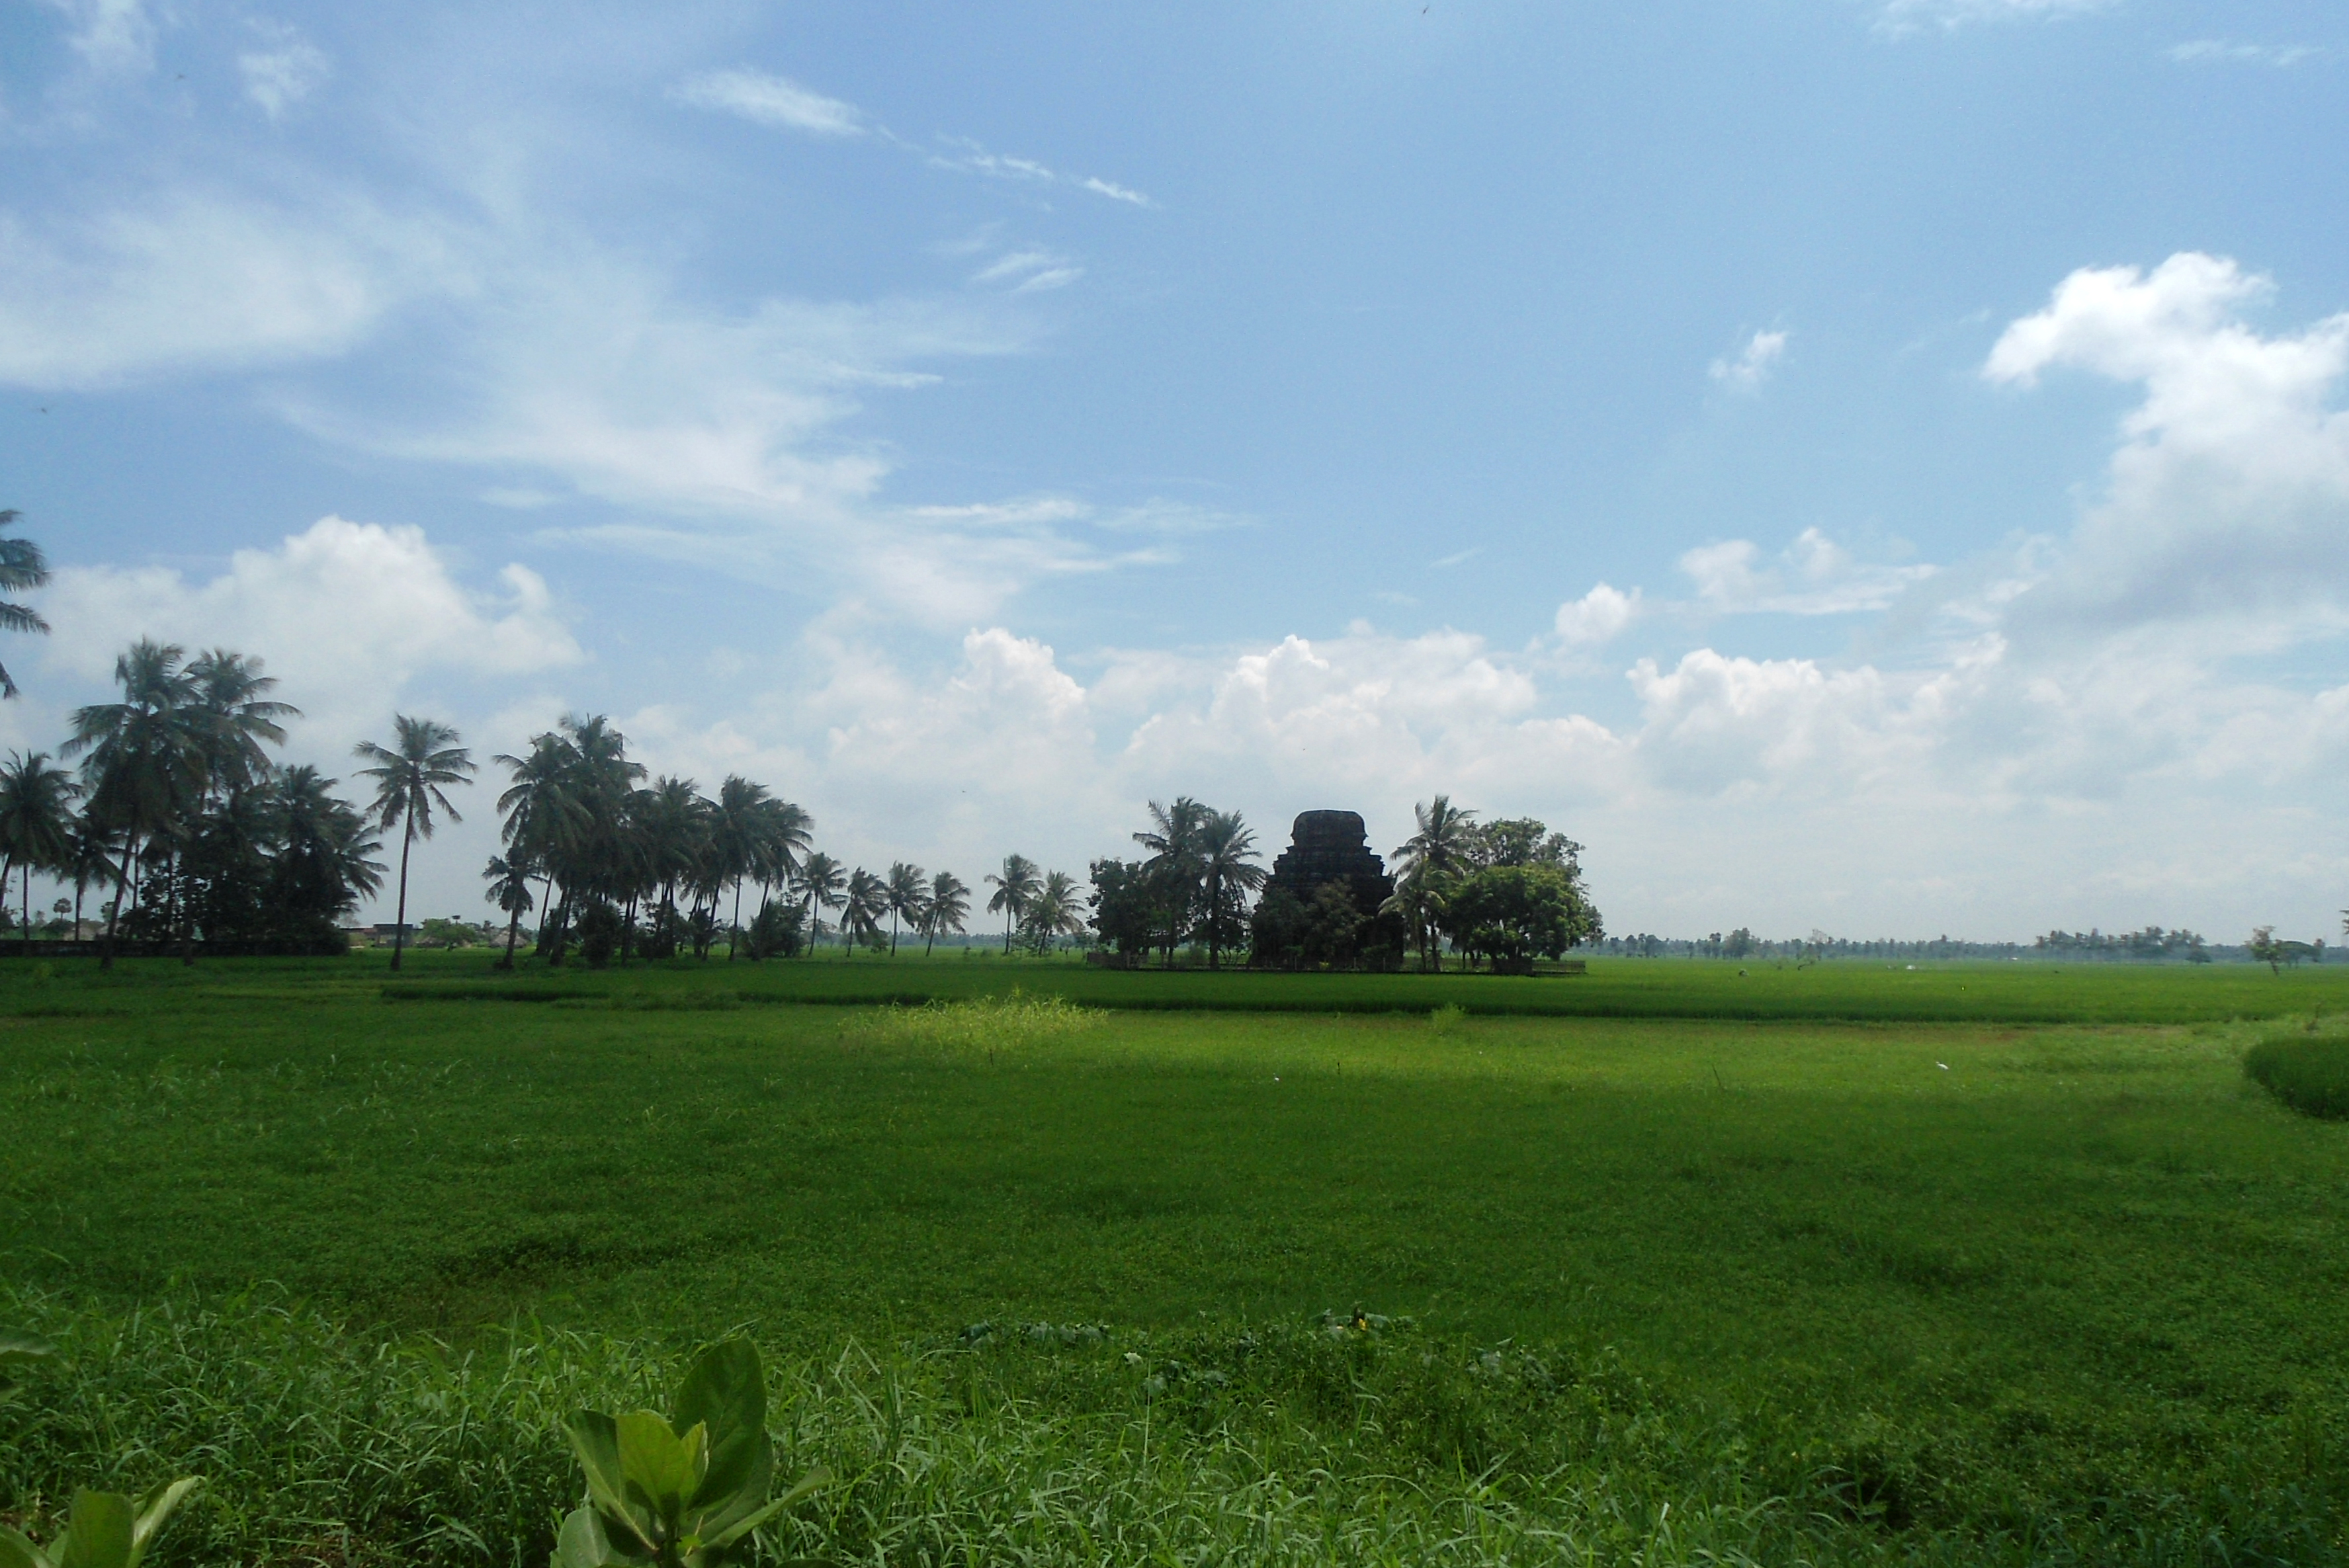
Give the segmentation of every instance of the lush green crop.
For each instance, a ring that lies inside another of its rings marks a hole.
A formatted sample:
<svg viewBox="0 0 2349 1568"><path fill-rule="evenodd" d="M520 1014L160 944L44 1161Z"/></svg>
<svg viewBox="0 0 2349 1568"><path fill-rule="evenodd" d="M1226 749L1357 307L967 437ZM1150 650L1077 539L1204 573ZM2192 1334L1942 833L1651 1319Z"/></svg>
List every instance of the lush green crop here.
<svg viewBox="0 0 2349 1568"><path fill-rule="evenodd" d="M2295 1031L2270 1036L2256 1043L2245 1056L2245 1071L2287 1106L2312 1117L2349 1119L2349 1037Z"/></svg>
<svg viewBox="0 0 2349 1568"><path fill-rule="evenodd" d="M779 1464L832 1467L843 1483L767 1532L771 1551L877 1560L1471 1562L1588 1554L1594 1560L2194 1559L2324 1561L2344 1530L2349 1222L2332 1201L2349 1174L2339 1129L2284 1113L2241 1074L2243 1048L2267 1026L1478 1016L1473 978L1408 977L1440 1000L1385 1016L1084 1009L1040 981L1214 983L947 959L921 970L1016 979L1021 997L884 1010L746 1001L794 972L780 964L581 975L556 1005L388 1004L380 969L350 965L124 965L112 981L0 965L0 1318L61 1346L5 1370L28 1385L0 1456L0 1514L46 1535L69 1490L197 1473L208 1483L159 1548L170 1561L543 1562L577 1485L558 1425L574 1409L655 1408L692 1346L744 1328L769 1352ZM1419 1321L1380 1336L1330 1338L1313 1315L1358 1304Z"/></svg>

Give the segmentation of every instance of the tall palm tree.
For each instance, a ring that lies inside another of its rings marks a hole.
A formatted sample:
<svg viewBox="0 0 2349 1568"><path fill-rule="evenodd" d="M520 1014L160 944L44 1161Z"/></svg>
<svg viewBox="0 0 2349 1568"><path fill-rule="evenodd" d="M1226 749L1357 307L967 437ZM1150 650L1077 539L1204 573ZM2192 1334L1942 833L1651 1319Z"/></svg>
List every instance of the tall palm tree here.
<svg viewBox="0 0 2349 1568"><path fill-rule="evenodd" d="M285 769L269 791L278 847L270 872L270 896L280 910L329 921L345 915L382 887L386 868L372 857L382 849L364 815L331 791L339 780L322 777L314 766L298 764Z"/></svg>
<svg viewBox="0 0 2349 1568"><path fill-rule="evenodd" d="M731 774L722 783L709 821L713 872L720 884L730 883L735 895L728 961L732 962L740 944L742 883L759 868L761 849L761 837L771 799L767 787Z"/></svg>
<svg viewBox="0 0 2349 1568"><path fill-rule="evenodd" d="M0 538L0 592L16 593L45 585L51 577L39 545L21 538ZM50 629L41 616L28 606L9 601L0 601L0 630L46 633ZM4 667L0 665L0 697L14 698L19 695L17 686ZM0 531L13 527L21 516L16 509L0 511Z"/></svg>
<svg viewBox="0 0 2349 1568"><path fill-rule="evenodd" d="M1222 938L1229 930L1241 929L1240 919L1246 913L1246 895L1261 889L1270 873L1254 861L1259 858L1253 833L1237 812L1209 811L1199 828L1196 842L1211 968L1218 968Z"/></svg>
<svg viewBox="0 0 2349 1568"><path fill-rule="evenodd" d="M949 872L940 871L934 875L925 899L925 910L922 927L926 936L926 957L933 951L936 936L943 930L959 934L965 931L969 909L969 888Z"/></svg>
<svg viewBox="0 0 2349 1568"><path fill-rule="evenodd" d="M812 953L816 941L819 911L841 907L846 878L845 871L836 860L823 851L812 851L803 858L800 872L800 883L806 898L807 939L802 954Z"/></svg>
<svg viewBox="0 0 2349 1568"><path fill-rule="evenodd" d="M1154 800L1147 806L1154 827L1133 836L1137 844L1153 851L1144 867L1154 887L1164 924L1164 961L1171 966L1185 922L1200 893L1198 841L1211 811L1195 799L1183 795L1169 807Z"/></svg>
<svg viewBox="0 0 2349 1568"><path fill-rule="evenodd" d="M1454 808L1445 795L1437 795L1431 802L1414 805L1416 833L1392 852L1399 872L1397 891L1386 906L1403 913L1411 922L1424 969L1432 954L1435 968L1441 969L1441 951L1433 934L1448 885L1469 866L1475 838L1475 811Z"/></svg>
<svg viewBox="0 0 2349 1568"><path fill-rule="evenodd" d="M1049 951L1053 940L1083 930L1084 922L1078 898L1078 885L1068 873L1055 871L1046 875L1030 898L1024 913L1023 930L1029 933L1040 955Z"/></svg>
<svg viewBox="0 0 2349 1568"><path fill-rule="evenodd" d="M785 799L771 799L763 802L757 839L757 854L753 872L761 886L761 911L766 907L771 889L788 886L798 874L801 861L812 848L812 817L803 808Z"/></svg>
<svg viewBox="0 0 2349 1568"><path fill-rule="evenodd" d="M101 968L111 969L115 937L134 865L179 831L200 791L203 772L203 724L193 706L195 692L180 646L142 638L118 658L114 675L123 700L78 708L73 715L74 736L60 748L63 756L81 755L89 816L110 841L120 842L120 860L112 869L117 892L101 946Z"/></svg>
<svg viewBox="0 0 2349 1568"><path fill-rule="evenodd" d="M892 864L885 880L887 903L891 923L890 954L893 958L896 955L899 917L916 929L920 928L926 913L927 879L924 869L907 862L900 861Z"/></svg>
<svg viewBox="0 0 2349 1568"><path fill-rule="evenodd" d="M1006 857L999 872L988 873L983 880L997 889L986 906L989 913L1002 913L1006 920L1005 953L1009 954L1014 927L1025 913L1028 903L1039 890L1038 867L1023 856L1012 854Z"/></svg>
<svg viewBox="0 0 2349 1568"><path fill-rule="evenodd" d="M301 717L298 707L265 696L279 682L263 673L263 660L217 647L190 659L185 671L192 688L191 700L202 724L208 789L225 796L237 794L266 776L271 766L260 744L284 745L287 738L281 720Z"/></svg>
<svg viewBox="0 0 2349 1568"><path fill-rule="evenodd" d="M482 875L489 885L484 896L510 915L509 929L503 954L495 967L512 971L520 915L533 909L534 903L529 885L534 872L527 861L511 853L505 857L492 856Z"/></svg>
<svg viewBox="0 0 2349 1568"><path fill-rule="evenodd" d="M877 936L881 920L888 909L888 889L885 881L858 866L849 876L842 906L841 927L844 948L853 954L855 945Z"/></svg>
<svg viewBox="0 0 2349 1568"><path fill-rule="evenodd" d="M32 869L61 870L69 864L74 845L74 800L81 791L68 772L51 764L47 752L36 751L26 754L13 753L0 769L0 903L4 903L6 870L17 870L22 881L24 942L30 944L29 877Z"/></svg>
<svg viewBox="0 0 2349 1568"><path fill-rule="evenodd" d="M354 754L377 765L357 770L361 776L378 780L374 813L380 827L388 832L396 824L404 826L391 969L399 971L404 949L405 907L410 852L417 837L431 838L435 826L431 812L436 803L453 822L462 819L446 795L446 787L471 783L476 768L455 728L432 719L395 715L395 744L388 748L371 741L358 743Z"/></svg>

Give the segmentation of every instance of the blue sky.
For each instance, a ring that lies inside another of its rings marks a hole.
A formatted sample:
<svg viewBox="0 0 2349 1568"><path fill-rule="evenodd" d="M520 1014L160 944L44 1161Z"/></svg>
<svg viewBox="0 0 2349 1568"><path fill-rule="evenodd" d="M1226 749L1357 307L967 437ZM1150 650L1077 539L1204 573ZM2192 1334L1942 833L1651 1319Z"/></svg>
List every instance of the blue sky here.
<svg viewBox="0 0 2349 1568"><path fill-rule="evenodd" d="M399 709L448 717L489 755L574 707L612 712L651 763L705 781L740 769L809 804L834 852L978 871L1012 849L1076 870L1177 791L1244 809L1274 849L1297 810L1355 806L1386 849L1435 791L1580 837L1610 929L2019 936L2056 924L2333 927L2349 889L2336 788L2349 753L2349 430L2338 412L2349 338L2343 142L2349 31L2330 7L2110 0L1773 0L1739 5L783 6L341 8L68 0L0 12L0 428L10 504L63 567L2 742L47 745L142 632L259 652L309 715L291 754L332 762ZM470 910L492 830L476 811L419 873L425 905Z"/></svg>

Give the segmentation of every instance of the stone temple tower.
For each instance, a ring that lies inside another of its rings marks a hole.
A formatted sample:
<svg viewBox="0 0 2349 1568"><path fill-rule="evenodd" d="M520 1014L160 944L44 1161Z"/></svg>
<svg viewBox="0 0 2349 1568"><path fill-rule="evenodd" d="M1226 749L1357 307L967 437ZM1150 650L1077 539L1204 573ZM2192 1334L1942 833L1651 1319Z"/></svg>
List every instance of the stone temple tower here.
<svg viewBox="0 0 2349 1568"><path fill-rule="evenodd" d="M1393 882L1385 870L1381 858L1369 849L1364 819L1353 811L1324 810L1304 811L1293 820L1291 846L1276 859L1266 891L1279 887L1309 905L1322 884L1340 881L1348 886L1356 912L1372 917L1393 891Z"/></svg>

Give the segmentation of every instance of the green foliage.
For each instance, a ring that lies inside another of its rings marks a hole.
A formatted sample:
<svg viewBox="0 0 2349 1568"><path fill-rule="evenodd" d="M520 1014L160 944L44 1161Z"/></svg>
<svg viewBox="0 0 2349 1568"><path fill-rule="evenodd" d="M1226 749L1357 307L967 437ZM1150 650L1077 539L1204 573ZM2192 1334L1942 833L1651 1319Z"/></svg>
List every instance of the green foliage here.
<svg viewBox="0 0 2349 1568"><path fill-rule="evenodd" d="M123 1494L78 1491L74 1495L67 1528L45 1551L16 1531L0 1524L0 1568L138 1568L156 1536L180 1502L199 1484L194 1478L160 1484L136 1501Z"/></svg>
<svg viewBox="0 0 2349 1568"><path fill-rule="evenodd" d="M1441 921L1458 947L1488 957L1499 973L1530 974L1534 957L1557 958L1570 948L1598 934L1598 921L1570 872L1547 865L1495 865L1474 872L1448 891Z"/></svg>
<svg viewBox="0 0 2349 1568"><path fill-rule="evenodd" d="M759 1352L749 1341L736 1338L709 1346L690 1364L676 1394L672 1418L645 1409L616 1417L584 1409L566 1421L566 1433L586 1477L588 1501L565 1517L553 1556L554 1568L719 1568L749 1552L752 1532L830 1479L822 1470L809 1474L782 1497L770 1500L774 1462L766 1425L766 1387Z"/></svg>
<svg viewBox="0 0 2349 1568"><path fill-rule="evenodd" d="M2253 1046L2244 1056L2244 1072L2288 1107L2307 1116L2334 1119L2349 1119L2349 1036L2313 1033L2313 1022L2309 1028L2269 1036Z"/></svg>
<svg viewBox="0 0 2349 1568"><path fill-rule="evenodd" d="M1311 902L1300 901L1283 888L1271 889L1258 903L1251 922L1250 964L1257 967L1347 969L1362 958L1361 940L1372 923L1355 905L1350 890L1343 882L1331 881L1316 887Z"/></svg>
<svg viewBox="0 0 2349 1568"><path fill-rule="evenodd" d="M855 1032L881 1040L954 1050L989 1053L1009 1051L1093 1030L1108 1016L1098 1010L1077 1006L1056 995L1030 995L1015 986L1008 995L958 1002L932 1002L916 1007L885 1006L856 1016L852 1026Z"/></svg>

